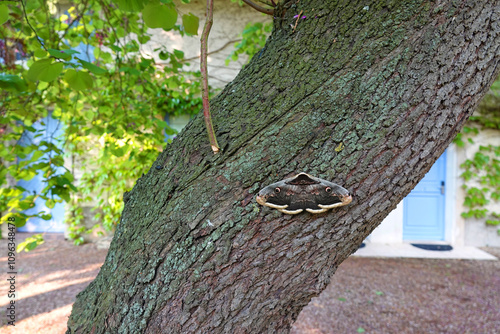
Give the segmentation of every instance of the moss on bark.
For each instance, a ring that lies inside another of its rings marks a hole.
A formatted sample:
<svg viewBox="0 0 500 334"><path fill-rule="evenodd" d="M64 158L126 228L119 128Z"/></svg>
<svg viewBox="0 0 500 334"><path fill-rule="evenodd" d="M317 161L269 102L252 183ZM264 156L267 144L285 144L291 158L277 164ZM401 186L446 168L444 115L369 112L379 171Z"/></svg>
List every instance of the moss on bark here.
<svg viewBox="0 0 500 334"><path fill-rule="evenodd" d="M499 71L499 1L483 0L472 3L465 1L284 1L275 15L275 28L264 49L212 102L212 116L222 153L215 156L211 153L201 115L193 120L159 157L147 175L140 178L128 197L121 221L105 262L97 278L78 297L68 324L68 333L203 333L286 333L302 308L325 287L338 265L354 251L362 241L418 182L454 137ZM353 192L354 200L350 205L324 214L291 216L257 205L253 198L261 187L301 171L338 183ZM298 21L293 17L302 11L307 18Z"/></svg>

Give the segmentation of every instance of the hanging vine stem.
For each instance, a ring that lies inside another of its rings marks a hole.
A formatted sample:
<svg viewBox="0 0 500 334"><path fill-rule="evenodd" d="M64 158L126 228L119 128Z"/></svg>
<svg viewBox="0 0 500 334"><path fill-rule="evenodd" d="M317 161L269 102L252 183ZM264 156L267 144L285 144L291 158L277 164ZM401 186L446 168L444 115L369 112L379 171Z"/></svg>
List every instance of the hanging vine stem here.
<svg viewBox="0 0 500 334"><path fill-rule="evenodd" d="M201 51L200 68L202 79L202 90L203 110L205 122L209 138L210 144L214 154L218 153L220 149L216 139L211 119L210 111L209 94L208 81L207 58L207 45L209 33L213 23L213 0L207 0L206 19L203 31L201 37Z"/></svg>

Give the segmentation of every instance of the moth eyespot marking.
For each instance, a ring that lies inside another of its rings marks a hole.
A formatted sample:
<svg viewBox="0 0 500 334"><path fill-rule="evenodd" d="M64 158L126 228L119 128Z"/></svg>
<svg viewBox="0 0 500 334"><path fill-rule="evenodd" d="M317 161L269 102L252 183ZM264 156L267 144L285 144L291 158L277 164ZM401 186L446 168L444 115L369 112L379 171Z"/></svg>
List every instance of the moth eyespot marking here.
<svg viewBox="0 0 500 334"><path fill-rule="evenodd" d="M276 192L274 193L280 193L281 189L278 187L276 187L274 191Z"/></svg>
<svg viewBox="0 0 500 334"><path fill-rule="evenodd" d="M332 191L331 187L326 187L325 190L328 194L329 193Z"/></svg>

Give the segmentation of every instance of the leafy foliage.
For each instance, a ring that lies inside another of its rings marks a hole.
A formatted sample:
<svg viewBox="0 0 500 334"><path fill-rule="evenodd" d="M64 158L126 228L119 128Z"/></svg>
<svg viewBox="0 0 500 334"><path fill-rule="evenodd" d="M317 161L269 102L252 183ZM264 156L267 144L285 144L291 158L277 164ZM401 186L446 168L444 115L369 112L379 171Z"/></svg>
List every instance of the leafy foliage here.
<svg viewBox="0 0 500 334"><path fill-rule="evenodd" d="M264 47L267 38L272 30L272 22L264 23L256 22L258 23L251 23L247 24L247 25L242 33L242 40L235 44L235 49L231 53L226 60L226 65L228 65L230 61L237 61L240 55L245 54L249 57L247 58L250 59L258 52Z"/></svg>
<svg viewBox="0 0 500 334"><path fill-rule="evenodd" d="M35 207L35 200L41 200L49 210L62 201L71 204L67 220L71 224L70 235L78 244L83 241L82 234L89 232L83 225L83 207L94 207L95 217L105 229L110 230L116 226L123 204L121 196L153 162L158 152L165 144L167 135L175 134L165 121L166 115L195 114L201 109L198 78L199 74L183 71L184 54L179 50L169 51L165 45L154 50L162 62L158 62L143 49L151 37L148 28L159 28L176 31L180 34L197 34L198 18L191 14L182 18L183 25L177 25L177 12L173 1L139 0L78 0L57 4L41 0L20 2L6 2L0 5L0 97L1 168L0 173L0 211L8 213L2 217L2 223L15 214L17 227L24 225L29 218L51 219L51 215L44 211L28 214L24 210ZM63 135L19 145L23 138L43 138L47 132L32 125L49 115L63 124ZM38 194L32 194L16 184L21 180L29 180L41 173L45 188ZM23 248L28 250L42 242L41 236L35 236L33 240L23 243ZM83 174L75 175L75 168ZM67 168L68 162L72 163L72 168Z"/></svg>
<svg viewBox="0 0 500 334"><path fill-rule="evenodd" d="M472 158L465 161L461 166L464 171L461 175L465 182L463 187L466 193L464 205L468 210L462 213L463 218L470 218L483 219L487 225L492 225L496 226L500 225L500 213L495 212L490 210L488 206L491 202L499 202L500 198L500 146L490 145L485 146L480 145ZM462 131L455 139L455 143L460 147L474 144L474 137L486 129L500 130L500 77L493 85L490 90L481 103L477 112L474 116L470 118L472 122L471 126L466 126ZM500 228L497 231L500 236Z"/></svg>
<svg viewBox="0 0 500 334"><path fill-rule="evenodd" d="M20 252L24 250L27 252L34 249L35 248L39 245L43 244L44 242L42 235L38 234L27 238L17 246L17 252Z"/></svg>

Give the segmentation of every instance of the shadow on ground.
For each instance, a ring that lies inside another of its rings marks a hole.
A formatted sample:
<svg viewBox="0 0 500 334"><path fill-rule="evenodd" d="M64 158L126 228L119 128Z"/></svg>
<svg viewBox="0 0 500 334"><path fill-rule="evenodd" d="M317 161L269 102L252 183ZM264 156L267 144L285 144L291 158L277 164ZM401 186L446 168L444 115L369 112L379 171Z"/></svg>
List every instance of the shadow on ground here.
<svg viewBox="0 0 500 334"><path fill-rule="evenodd" d="M405 259L390 259L351 257L340 266L331 283L319 297L314 298L299 316L291 332L295 334L374 333L500 333L500 261ZM84 289L97 274L104 260L107 251L98 249L92 244L75 247L60 235L46 235L44 244L32 252L16 254L17 275L16 290L16 327L7 326L4 311L0 323L0 333L65 333L68 316L77 293ZM0 307L4 310L9 301L7 297L8 282L4 278L0 282ZM7 240L0 240L0 263L7 263ZM484 249L494 255L500 256L500 249ZM18 243L27 236L18 233Z"/></svg>

